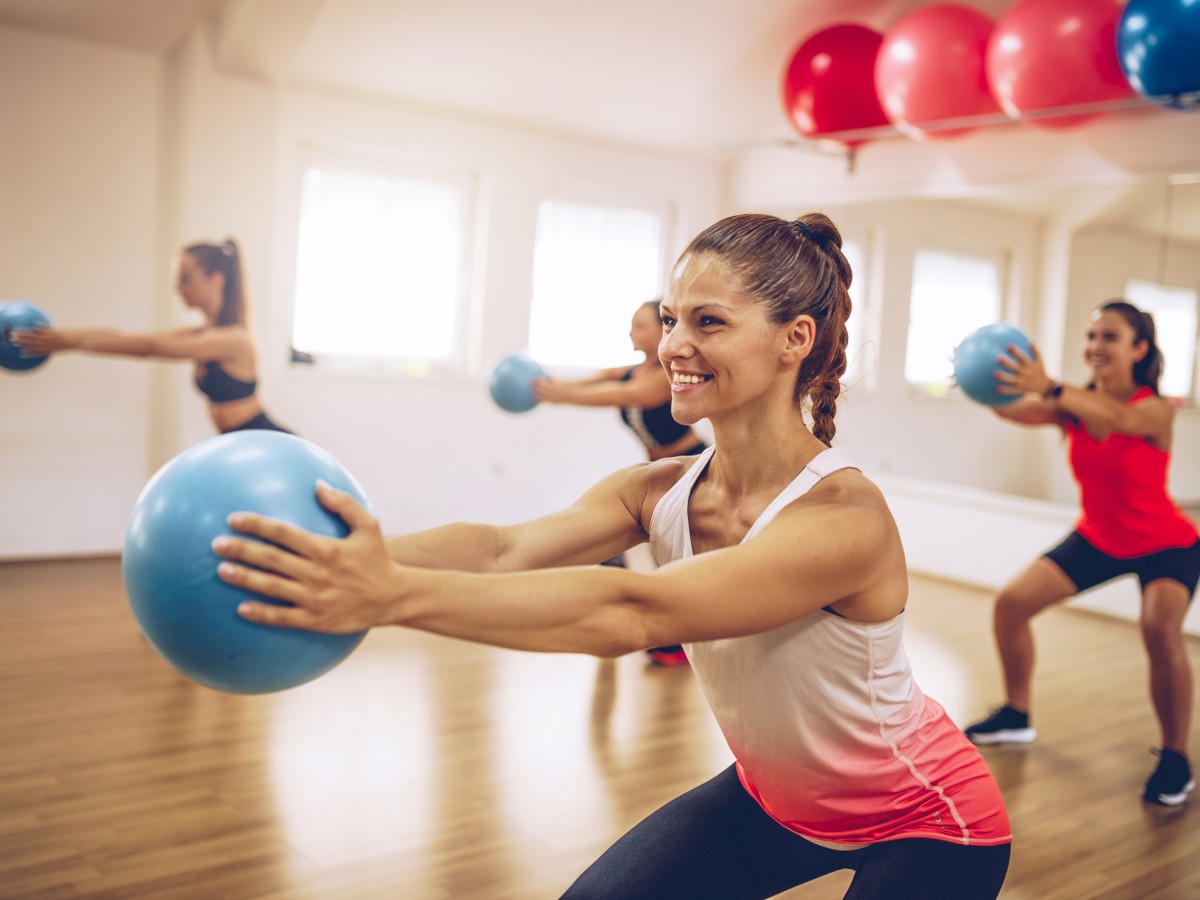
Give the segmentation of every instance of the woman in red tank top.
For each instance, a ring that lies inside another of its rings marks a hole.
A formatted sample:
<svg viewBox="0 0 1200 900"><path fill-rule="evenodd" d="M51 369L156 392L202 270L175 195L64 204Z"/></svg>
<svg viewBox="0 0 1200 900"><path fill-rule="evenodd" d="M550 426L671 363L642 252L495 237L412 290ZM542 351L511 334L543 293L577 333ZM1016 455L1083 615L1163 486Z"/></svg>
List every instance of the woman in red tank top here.
<svg viewBox="0 0 1200 900"><path fill-rule="evenodd" d="M965 733L977 744L1032 742L1036 734L1029 720L1034 651L1030 620L1042 610L1121 575L1137 575L1142 590L1141 631L1149 658L1151 695L1162 732L1158 766L1145 785L1144 801L1169 806L1183 804L1195 786L1186 752L1192 700L1192 677L1183 635L1183 623L1200 575L1200 540L1196 527L1169 498L1166 485L1175 409L1157 393L1163 360L1156 343L1153 317L1124 301L1110 301L1097 308L1088 328L1084 355L1094 377L1085 388L1063 384L1048 377L1036 350L1031 358L1013 346L999 361L1000 392L1024 395L1014 403L994 408L1001 417L1023 425L1055 425L1065 430L1071 467L1080 488L1082 512L1073 533L1002 588L994 608L994 632L1004 671L1007 701L986 719L967 728Z"/></svg>

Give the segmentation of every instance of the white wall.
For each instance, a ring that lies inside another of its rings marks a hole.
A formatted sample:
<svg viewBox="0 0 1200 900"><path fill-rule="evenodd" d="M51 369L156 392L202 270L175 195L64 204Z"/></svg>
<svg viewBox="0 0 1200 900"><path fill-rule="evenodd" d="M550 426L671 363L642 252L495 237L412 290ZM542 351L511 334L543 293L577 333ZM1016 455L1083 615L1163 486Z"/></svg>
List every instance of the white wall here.
<svg viewBox="0 0 1200 900"><path fill-rule="evenodd" d="M900 529L908 563L912 570L996 591L1070 532L1079 514L1076 506L915 479L875 475ZM1140 591L1136 580L1128 576L1100 586L1069 601L1070 606L1136 621L1140 610ZM1200 608L1193 604L1183 626L1187 633L1200 636Z"/></svg>
<svg viewBox="0 0 1200 900"><path fill-rule="evenodd" d="M158 224L164 79L162 63L149 56L0 27L0 299L24 299L42 308L55 323L65 325L104 324L123 329L147 329L155 323L155 303L166 294L165 260L159 258ZM151 366L129 360L102 364L77 356L61 356L21 375L0 369L0 551L0 556L108 552L118 545L130 507L146 479L151 432Z"/></svg>

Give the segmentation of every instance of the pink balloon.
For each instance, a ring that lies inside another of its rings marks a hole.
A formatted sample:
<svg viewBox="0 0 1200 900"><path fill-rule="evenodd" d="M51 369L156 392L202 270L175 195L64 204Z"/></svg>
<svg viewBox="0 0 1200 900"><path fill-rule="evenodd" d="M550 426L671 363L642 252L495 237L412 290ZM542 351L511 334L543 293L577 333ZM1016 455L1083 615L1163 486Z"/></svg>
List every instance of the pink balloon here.
<svg viewBox="0 0 1200 900"><path fill-rule="evenodd" d="M1006 113L1017 119L1030 112L1123 99L1134 95L1119 64L1116 49L1116 31L1122 11L1121 0L1022 0L998 20L986 52L986 69L991 91ZM1056 117L1029 117L1031 125L1055 128L1074 126L1098 117L1100 111Z"/></svg>
<svg viewBox="0 0 1200 900"><path fill-rule="evenodd" d="M873 75L876 56L883 37L877 32L859 24L839 24L810 35L794 52L784 76L783 95L785 110L791 122L804 136L815 137L886 126L888 121L875 93ZM835 138L836 143L852 148L867 142L865 137Z"/></svg>
<svg viewBox="0 0 1200 900"><path fill-rule="evenodd" d="M875 64L874 84L885 113L896 126L915 137L942 138L966 134L972 127L950 128L938 123L976 116L995 115L1001 112L988 87L984 63L988 40L993 28L993 21L980 11L958 4L940 4L921 8L903 17L886 32Z"/></svg>

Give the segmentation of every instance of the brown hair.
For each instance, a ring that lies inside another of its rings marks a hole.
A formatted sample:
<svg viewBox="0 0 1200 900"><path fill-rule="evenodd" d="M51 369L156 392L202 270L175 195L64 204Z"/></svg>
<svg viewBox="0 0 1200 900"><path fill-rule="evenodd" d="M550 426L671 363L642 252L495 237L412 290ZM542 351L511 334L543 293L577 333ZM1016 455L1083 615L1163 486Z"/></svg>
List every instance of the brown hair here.
<svg viewBox="0 0 1200 900"><path fill-rule="evenodd" d="M691 243L682 256L708 254L719 257L740 281L740 288L763 303L771 320L780 325L800 315L810 315L816 323L815 345L798 372L794 395L796 405L811 404L813 435L828 445L836 433L834 418L841 389L840 379L846 368L847 320L852 308L848 291L852 277L851 268L841 251L842 238L835 224L824 214L810 212L790 222L774 216L759 214L743 214L727 217L704 230Z"/></svg>
<svg viewBox="0 0 1200 900"><path fill-rule="evenodd" d="M221 308L216 321L217 325L244 325L246 320L246 303L244 294L240 251L236 242L231 238L220 244L198 242L186 246L183 251L191 256L208 276L217 270L224 275L224 285Z"/></svg>
<svg viewBox="0 0 1200 900"><path fill-rule="evenodd" d="M1103 303L1097 308L1096 313L1112 311L1122 316L1134 330L1133 344L1145 341L1149 347L1143 358L1134 364L1132 375L1135 383L1148 387L1157 395L1164 361L1163 355L1156 342L1156 328L1153 316L1123 299L1114 299Z"/></svg>

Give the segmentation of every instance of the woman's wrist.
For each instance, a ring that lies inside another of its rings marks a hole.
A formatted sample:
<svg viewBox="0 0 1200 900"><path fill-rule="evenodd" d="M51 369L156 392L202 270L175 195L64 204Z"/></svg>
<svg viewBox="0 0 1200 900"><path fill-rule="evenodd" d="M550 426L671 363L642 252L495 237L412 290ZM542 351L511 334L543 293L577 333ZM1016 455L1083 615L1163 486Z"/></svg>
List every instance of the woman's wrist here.
<svg viewBox="0 0 1200 900"><path fill-rule="evenodd" d="M1064 386L1061 382L1051 379L1042 393L1043 400L1058 400L1063 392Z"/></svg>

